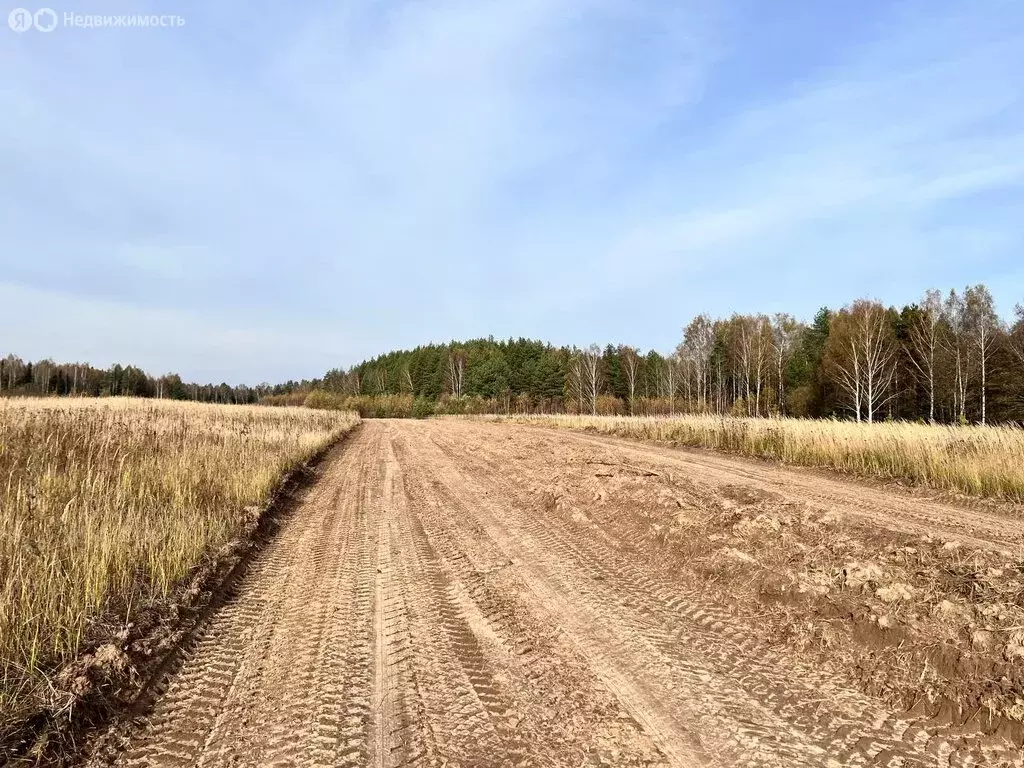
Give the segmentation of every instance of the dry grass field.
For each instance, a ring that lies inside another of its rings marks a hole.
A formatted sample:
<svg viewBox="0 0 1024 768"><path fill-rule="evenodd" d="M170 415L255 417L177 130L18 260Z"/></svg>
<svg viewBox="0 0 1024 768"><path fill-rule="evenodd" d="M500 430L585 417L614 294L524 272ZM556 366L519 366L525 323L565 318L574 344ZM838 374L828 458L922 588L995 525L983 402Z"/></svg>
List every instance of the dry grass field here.
<svg viewBox="0 0 1024 768"><path fill-rule="evenodd" d="M131 621L134 607L167 594L197 563L235 537L253 508L264 503L286 471L305 461L355 424L358 417L348 413L121 399L95 400L0 400L0 726L36 707L49 691L48 677L61 662L75 656L97 618Z"/></svg>
<svg viewBox="0 0 1024 768"><path fill-rule="evenodd" d="M639 439L655 440L749 456L777 460L790 464L828 469L869 477L902 480L930 488L1017 502L1024 502L1024 430L1017 427L939 426L901 422L868 424L828 420L727 418L688 415L676 417L632 418L628 417L556 416L516 417L540 424Z"/></svg>

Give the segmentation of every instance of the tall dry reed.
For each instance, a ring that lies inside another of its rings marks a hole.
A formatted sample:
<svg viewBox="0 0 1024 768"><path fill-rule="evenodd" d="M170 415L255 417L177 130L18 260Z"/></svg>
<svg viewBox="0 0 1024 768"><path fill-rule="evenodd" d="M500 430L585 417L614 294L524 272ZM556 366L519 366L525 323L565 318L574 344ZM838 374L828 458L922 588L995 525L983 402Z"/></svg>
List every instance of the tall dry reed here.
<svg viewBox="0 0 1024 768"><path fill-rule="evenodd" d="M944 426L897 422L867 424L830 420L728 418L696 416L638 418L620 417L541 416L523 418L529 422L634 438L665 441L813 467L820 467L864 476L905 480L926 487L1024 503L1024 430L1013 426Z"/></svg>
<svg viewBox="0 0 1024 768"><path fill-rule="evenodd" d="M244 524L247 507L264 503L286 471L312 456L359 421L352 413L121 399L89 400L0 400L0 726L37 705L36 697L54 666L76 654L91 622L103 615L129 622L134 605L166 595L204 556L236 537Z"/></svg>

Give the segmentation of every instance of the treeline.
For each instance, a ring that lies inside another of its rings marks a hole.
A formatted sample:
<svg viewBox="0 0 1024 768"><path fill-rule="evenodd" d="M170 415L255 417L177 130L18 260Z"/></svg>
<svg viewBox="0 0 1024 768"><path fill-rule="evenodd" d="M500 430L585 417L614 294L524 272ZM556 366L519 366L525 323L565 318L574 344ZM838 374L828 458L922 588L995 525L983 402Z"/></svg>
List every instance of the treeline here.
<svg viewBox="0 0 1024 768"><path fill-rule="evenodd" d="M90 397L123 396L161 398L221 403L255 404L266 397L312 386L309 382L273 386L265 384L253 387L242 385L186 383L175 373L155 377L132 365L124 366L117 364L107 369L100 369L84 363L57 363L51 360L25 361L11 354L0 359L0 396L77 396Z"/></svg>
<svg viewBox="0 0 1024 768"><path fill-rule="evenodd" d="M952 423L1024 421L1024 307L1018 304L1011 318L1000 318L987 287L980 284L957 292L927 291L920 301L900 307L886 307L876 301L858 300L838 310L822 308L809 323L787 314L736 314L724 319L699 314L683 328L678 345L668 355L624 345L560 347L529 339L477 339L389 352L346 369L330 370L322 379L244 386L185 384L177 374L154 377L133 366L116 365L104 371L81 363L27 362L10 355L0 361L0 395L57 395L158 397L212 402L350 408L366 415L424 416L433 413L573 413L656 415L706 413L756 416L851 417L858 420L899 419Z"/></svg>
<svg viewBox="0 0 1024 768"><path fill-rule="evenodd" d="M1011 321L999 317L987 287L980 285L945 294L929 290L919 302L891 308L870 300L858 300L839 310L822 308L809 324L786 314L735 314L728 318L696 317L685 326L679 344L669 355L622 345L559 348L538 341L479 339L389 352L345 370L332 370L323 378L264 402L300 404L310 395L335 408L347 398L366 414L408 410L443 412L567 412L652 415L694 412L753 416L850 417L860 420L896 419L986 423L1024 420L1024 307L1018 305Z"/></svg>

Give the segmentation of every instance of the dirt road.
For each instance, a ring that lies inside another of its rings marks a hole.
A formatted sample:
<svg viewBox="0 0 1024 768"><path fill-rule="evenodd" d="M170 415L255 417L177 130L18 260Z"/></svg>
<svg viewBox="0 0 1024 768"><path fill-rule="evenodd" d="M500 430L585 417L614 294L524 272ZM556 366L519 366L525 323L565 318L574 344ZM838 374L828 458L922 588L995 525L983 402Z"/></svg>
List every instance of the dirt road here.
<svg viewBox="0 0 1024 768"><path fill-rule="evenodd" d="M770 468L533 428L463 421L369 421L321 466L321 477L252 567L237 596L211 619L144 725L133 734L118 763L125 766L499 766L670 765L675 766L1020 765L1020 754L999 740L939 718L903 713L850 683L842 671L770 638L764 626L705 591L631 522L643 511L624 504L590 516L587 505L561 503L573 478L584 478L595 508L605 501L601 484L614 476L657 479L670 490L675 472L697 483L763 486ZM857 515L881 516L889 527L920 526L938 512L901 496L889 506L838 481L806 477L792 492ZM1002 548L1022 541L1020 521L967 520L940 509L960 533Z"/></svg>

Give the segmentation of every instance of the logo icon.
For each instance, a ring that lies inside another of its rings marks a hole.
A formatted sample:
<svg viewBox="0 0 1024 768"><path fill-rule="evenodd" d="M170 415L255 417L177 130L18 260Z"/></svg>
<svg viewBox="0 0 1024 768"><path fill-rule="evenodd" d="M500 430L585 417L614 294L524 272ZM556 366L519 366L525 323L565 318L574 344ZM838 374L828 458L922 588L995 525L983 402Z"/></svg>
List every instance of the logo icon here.
<svg viewBox="0 0 1024 768"><path fill-rule="evenodd" d="M34 23L33 15L31 11L23 8L16 8L9 13L8 22L10 28L17 33L23 33L32 27Z"/></svg>
<svg viewBox="0 0 1024 768"><path fill-rule="evenodd" d="M58 26L58 18L56 13L53 9L47 8L42 8L36 12L33 18L36 29L42 32L51 32Z"/></svg>

